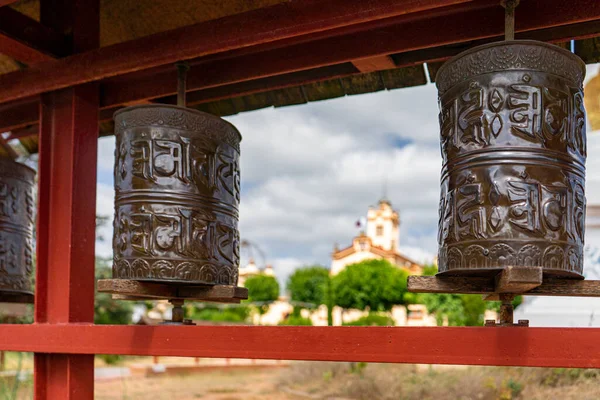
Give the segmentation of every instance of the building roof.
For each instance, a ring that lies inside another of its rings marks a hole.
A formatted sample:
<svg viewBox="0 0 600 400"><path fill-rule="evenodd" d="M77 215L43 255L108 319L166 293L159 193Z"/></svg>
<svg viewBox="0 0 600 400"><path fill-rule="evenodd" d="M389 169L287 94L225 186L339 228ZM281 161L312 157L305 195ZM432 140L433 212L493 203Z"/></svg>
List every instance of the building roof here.
<svg viewBox="0 0 600 400"><path fill-rule="evenodd" d="M377 256L385 258L393 257L400 260L404 262L410 263L412 265L422 265L414 261L402 254L398 252L394 251L389 251L377 246L372 245L370 238L363 233L353 239L353 244L349 246L339 250L333 252L332 257L335 261L349 256L357 252L357 251L354 245L354 242L361 239L369 241L369 247L367 251Z"/></svg>
<svg viewBox="0 0 600 400"><path fill-rule="evenodd" d="M40 23L39 0L0 1L0 39L0 59L0 132L10 131L12 139L19 139L27 152L37 152L38 93L90 81L100 81L101 99L100 134L113 134L112 113L124 105L149 102L173 104L176 89L174 62L185 58L191 66L188 82L188 105L221 117L266 107L280 107L345 96L421 85L434 80L436 71L444 60L470 47L503 38L503 11L497 1L481 2L446 0L407 2L380 0L365 2L348 2L344 0L146 0L100 0L100 48L91 59L86 54L67 56L68 32L57 32ZM522 2L516 13L517 37L555 42L576 38L575 52L588 63L599 62L600 5L584 0L572 0L566 9L560 0L546 0L543 10L561 9L550 18L539 16L540 5L535 2ZM0 145L0 156L7 156L6 150Z"/></svg>

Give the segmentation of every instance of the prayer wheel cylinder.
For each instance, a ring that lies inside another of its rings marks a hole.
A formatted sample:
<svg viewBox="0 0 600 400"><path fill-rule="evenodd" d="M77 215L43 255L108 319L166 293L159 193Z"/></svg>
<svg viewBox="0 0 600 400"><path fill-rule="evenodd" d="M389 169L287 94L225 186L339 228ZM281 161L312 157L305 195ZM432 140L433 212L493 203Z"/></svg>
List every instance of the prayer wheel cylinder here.
<svg viewBox="0 0 600 400"><path fill-rule="evenodd" d="M113 277L117 278L166 283L236 285L238 280L239 252L238 211L240 196L239 148L241 136L233 125L215 116L191 109L162 105L144 105L126 108L115 113L116 154L115 159L115 209L113 250L114 254Z"/></svg>
<svg viewBox="0 0 600 400"><path fill-rule="evenodd" d="M585 75L585 64L576 55L556 46L536 41L506 41L480 46L459 54L441 67L435 80L439 93L441 150L443 159L438 237L439 245L439 273L446 275L484 276L493 274L508 266L542 267L545 275L582 278L585 217L586 202L584 193L586 148L585 113L583 101L582 82Z"/></svg>
<svg viewBox="0 0 600 400"><path fill-rule="evenodd" d="M32 295L32 288L31 275L33 271L33 239L35 200L34 190L35 184L35 171L25 165L6 158L0 158L0 301L16 301L24 295Z"/></svg>

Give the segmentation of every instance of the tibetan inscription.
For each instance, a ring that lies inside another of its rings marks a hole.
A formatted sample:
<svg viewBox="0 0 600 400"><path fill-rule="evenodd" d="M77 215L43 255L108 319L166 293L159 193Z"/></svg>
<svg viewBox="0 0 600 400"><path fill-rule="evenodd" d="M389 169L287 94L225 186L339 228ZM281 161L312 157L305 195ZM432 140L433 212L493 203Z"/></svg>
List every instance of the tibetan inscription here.
<svg viewBox="0 0 600 400"><path fill-rule="evenodd" d="M585 113L581 86L584 73L584 65L576 56L557 47L537 42L518 41L494 43L470 50L449 61L440 71L436 82L440 91L440 132L443 161L438 237L440 273L470 275L492 274L507 266L542 266L546 274L569 277L582 277L585 216L585 160L586 156Z"/></svg>
<svg viewBox="0 0 600 400"><path fill-rule="evenodd" d="M216 117L193 110L169 106L139 106L125 109L115 115L117 146L115 165L115 213L113 247L114 252L113 277L177 283L217 284L236 285L239 262L238 208L240 197L239 150L240 135L232 125Z"/></svg>

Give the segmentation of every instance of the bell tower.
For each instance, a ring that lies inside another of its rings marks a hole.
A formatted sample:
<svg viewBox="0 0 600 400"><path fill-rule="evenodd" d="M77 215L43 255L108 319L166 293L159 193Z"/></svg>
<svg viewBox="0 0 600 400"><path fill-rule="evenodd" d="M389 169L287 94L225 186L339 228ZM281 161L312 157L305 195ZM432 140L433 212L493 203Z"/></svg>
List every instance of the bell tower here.
<svg viewBox="0 0 600 400"><path fill-rule="evenodd" d="M379 247L387 251L398 252L399 232L399 214L393 209L389 200L382 198L378 203L378 207L370 207L367 216L367 235L371 240L373 246Z"/></svg>

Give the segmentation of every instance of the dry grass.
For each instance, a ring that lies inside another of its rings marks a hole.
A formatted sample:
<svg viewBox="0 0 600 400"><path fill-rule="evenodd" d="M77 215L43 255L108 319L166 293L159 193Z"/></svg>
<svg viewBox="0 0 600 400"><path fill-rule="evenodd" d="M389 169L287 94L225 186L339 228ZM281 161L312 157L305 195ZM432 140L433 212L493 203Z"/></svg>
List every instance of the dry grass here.
<svg viewBox="0 0 600 400"><path fill-rule="evenodd" d="M280 378L280 384L296 390L303 390L307 393L316 394L322 399L341 398L356 400L401 400L452 399L471 400L552 399L595 400L600 398L600 370L592 370L485 367L429 367L425 366L372 364L355 367L352 373L349 364L319 363L297 363L292 366L286 375Z"/></svg>
<svg viewBox="0 0 600 400"><path fill-rule="evenodd" d="M472 400L510 400L514 399L549 400L600 400L600 370L485 367L467 367L377 364L354 364L354 369L347 363L293 362L289 368L230 370L216 370L192 375L143 378L139 377L96 382L95 398L99 400L194 400L297 400L301 399L346 400ZM31 382L23 382L18 399L32 399Z"/></svg>

